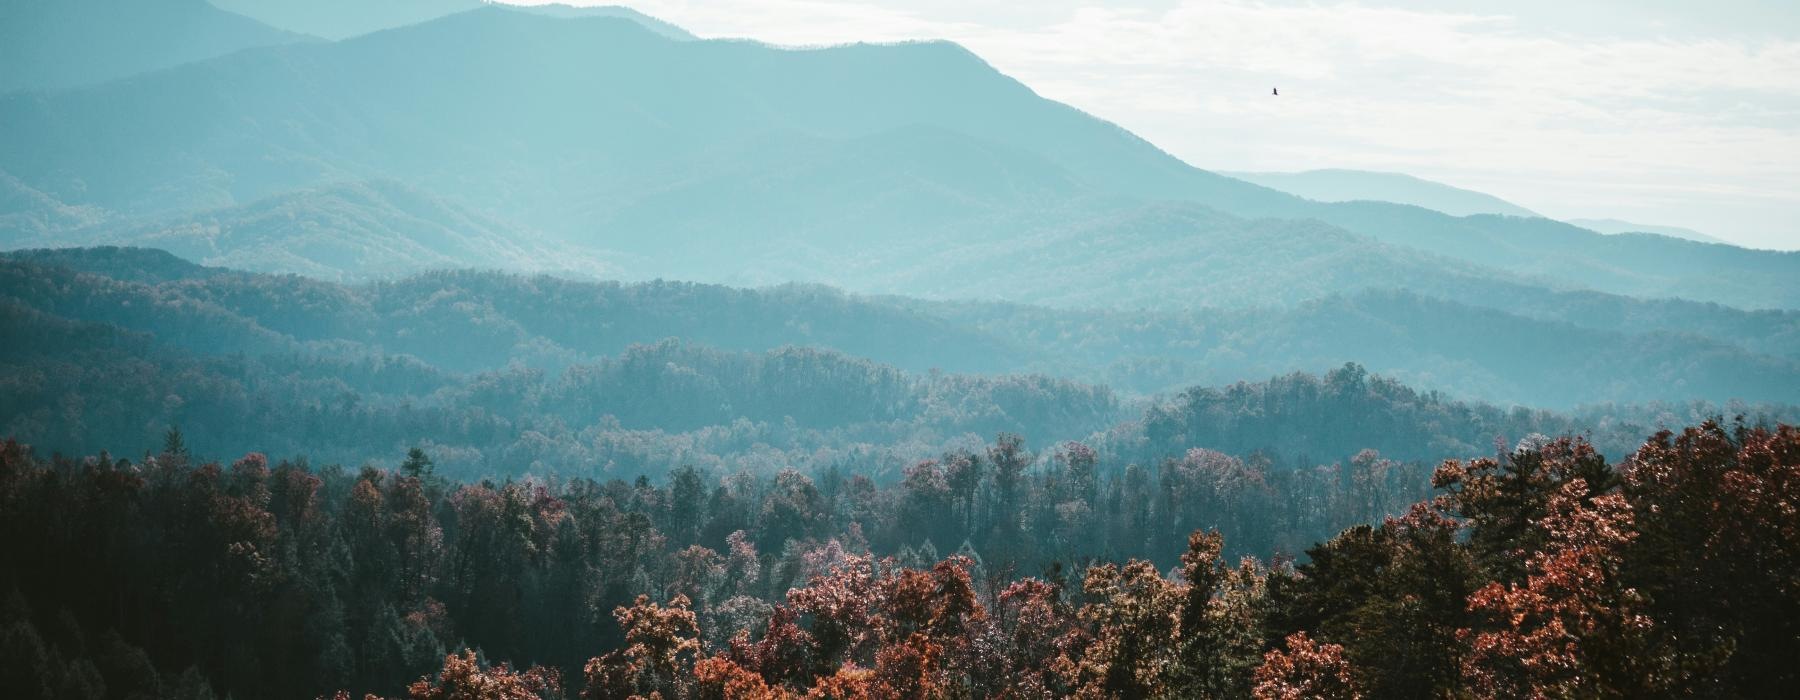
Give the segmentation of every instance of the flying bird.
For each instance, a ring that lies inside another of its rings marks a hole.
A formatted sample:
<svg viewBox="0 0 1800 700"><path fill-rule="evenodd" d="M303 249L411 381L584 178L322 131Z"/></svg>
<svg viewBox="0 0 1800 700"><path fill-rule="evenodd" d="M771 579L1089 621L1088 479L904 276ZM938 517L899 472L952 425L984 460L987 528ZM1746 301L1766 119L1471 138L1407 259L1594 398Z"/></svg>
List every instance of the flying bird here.
<svg viewBox="0 0 1800 700"><path fill-rule="evenodd" d="M1272 95L1278 96L1279 94L1278 88L1272 88Z"/></svg>

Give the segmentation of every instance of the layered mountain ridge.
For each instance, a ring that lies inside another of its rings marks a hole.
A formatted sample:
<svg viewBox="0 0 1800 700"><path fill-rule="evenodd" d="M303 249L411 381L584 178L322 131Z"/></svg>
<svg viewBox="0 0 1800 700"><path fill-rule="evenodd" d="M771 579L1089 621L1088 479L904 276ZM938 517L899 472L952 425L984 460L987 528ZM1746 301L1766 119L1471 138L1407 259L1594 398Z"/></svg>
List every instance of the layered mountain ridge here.
<svg viewBox="0 0 1800 700"><path fill-rule="evenodd" d="M1749 308L1800 307L1800 256L1649 237L1608 236L1544 219L1486 215L1463 217L1383 202L1318 203L1194 168L1112 124L1039 96L956 45L941 42L786 49L751 42L676 40L620 17L563 17L490 6L421 24L330 43L295 44L245 52L89 89L0 98L0 118L19 126L0 139L0 168L59 205L107 212L120 234L67 236L67 229L5 232L9 247L78 243L157 243L160 229L184 229L195 210L228 211L345 182L398 181L516 231L542 233L597 260L618 261L626 278L672 277L749 284L796 278L874 292L907 291L945 297L985 292L913 263L919 250L1031 250L1047 241L1080 240L1082 261L1170 260L1162 269L1117 265L1142 293L1029 293L1001 297L1028 302L1237 306L1390 286L1440 290L1468 279L1651 297L1683 297ZM357 280L401 272L378 255L332 262L309 258L284 262L220 249L199 259ZM1317 282L1273 299L1257 280L1285 278ZM1175 294L1203 273L1227 292ZM1337 260L1346 239L1379 266ZM1357 269L1349 284L1316 270ZM488 258L471 255L444 263L471 265ZM1053 266L1040 277L1076 274Z"/></svg>
<svg viewBox="0 0 1800 700"><path fill-rule="evenodd" d="M764 351L790 345L828 348L914 372L938 370L978 374L1033 372L1143 395L1301 369L1319 372L1353 361L1427 389L1507 404L1562 408L1610 401L1636 403L1693 399L1800 403L1799 313L1741 312L1686 303L1663 304L1577 295L1542 300L1539 308L1562 310L1531 317L1399 291L1328 297L1289 308L1165 312L1057 309L986 302L942 302L856 295L818 286L786 285L757 289L665 282L625 284L476 271L438 272L381 282L345 286L294 275L267 275L192 265L161 251L121 248L16 251L0 259L0 299L53 316L158 335L185 351L207 355L303 353L405 355L452 372L497 371L520 364L550 371L610 356L630 346L677 338L734 351Z"/></svg>

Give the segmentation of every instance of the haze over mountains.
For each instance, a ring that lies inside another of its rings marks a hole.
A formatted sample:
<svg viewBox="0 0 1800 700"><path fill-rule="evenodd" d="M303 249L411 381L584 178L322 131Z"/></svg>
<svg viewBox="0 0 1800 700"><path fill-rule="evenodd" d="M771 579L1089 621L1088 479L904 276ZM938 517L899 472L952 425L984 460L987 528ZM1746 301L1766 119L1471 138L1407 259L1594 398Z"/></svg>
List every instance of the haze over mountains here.
<svg viewBox="0 0 1800 700"><path fill-rule="evenodd" d="M0 5L0 84L0 92L22 89L54 89L86 85L228 54L242 49L303 41L308 37L271 27L244 16L221 10L206 0L8 0Z"/></svg>
<svg viewBox="0 0 1800 700"><path fill-rule="evenodd" d="M378 13L347 13L331 4L223 3L286 28L347 40L290 40L87 87L0 95L0 245L10 248L113 245L159 248L208 265L356 283L455 267L547 272L585 279L676 279L746 286L813 281L861 293L896 295L895 304L1002 338L1038 337L1049 328L1171 326L1160 347L1041 351L969 364L970 372L1023 366L1146 392L1358 361L1420 385L1498 401L1545 405L1694 398L1800 401L1800 381L1789 381L1799 343L1800 256L1645 235L1607 235L1541 217L1497 199L1400 175L1341 172L1243 176L1279 190L1194 168L1105 120L1042 98L957 45L940 42L789 49L742 41L697 40L679 29L621 8L448 8L455 3L391 3ZM1547 337L1580 358L1546 371L1526 338ZM1666 380L1689 370L1706 377L1673 391ZM1035 328L1013 326L1011 314L1042 319ZM1002 302L937 304L900 298Z"/></svg>
<svg viewBox="0 0 1800 700"><path fill-rule="evenodd" d="M516 453L536 440L560 444L532 458L549 470L576 470L598 459L593 437L613 430L637 431L660 451L723 429L736 436L700 451L717 460L760 440L799 451L884 444L881 462L896 471L910 455L1002 430L1074 439L1143 428L1136 413L1155 404L1134 394L1341 368L1345 357L1367 358L1378 373L1391 369L1415 387L1513 401L1526 397L1576 413L1516 412L1403 389L1378 411L1451 412L1407 431L1452 431L1454 444L1426 445L1395 434L1380 439L1385 454L1427 460L1477 448L1492 432L1585 430L1627 446L1647 430L1724 411L1791 421L1800 408L1786 404L1800 378L1800 359L1754 355L1683 334L1607 332L1527 319L1401 294L1321 301L1288 312L1167 314L1062 311L980 303L945 304L853 296L804 285L752 290L680 283L625 285L474 272L439 273L357 286L201 267L161 252L136 248L13 252L0 259L0 315L22 341L6 346L1 430L59 449L126 448L174 423L211 444L288 446L335 459L386 449L389 436L429 426L433 443L478 450L455 458L472 471L520 469ZM1295 433L1267 446L1208 422L1188 428L1213 434L1206 444L1336 456L1375 444L1321 443L1319 430L1288 427L1273 415L1296 407L1252 402L1231 410ZM674 468L679 455L638 455L657 471ZM1699 402L1659 402L1670 385ZM1362 431L1344 431L1335 440L1368 440ZM1396 416L1356 419L1407 423ZM1129 437L1117 449L1142 449ZM54 409L56 396L78 398Z"/></svg>
<svg viewBox="0 0 1800 700"><path fill-rule="evenodd" d="M212 0L214 5L291 31L336 40L427 21L493 4L492 0L382 0L378 2L357 0ZM554 3L535 5L512 5L509 9L562 17L617 17L630 19L670 38L693 38L691 34L671 24L649 17L627 7L611 6L581 6Z"/></svg>
<svg viewBox="0 0 1800 700"><path fill-rule="evenodd" d="M1230 172L1224 174L1309 199L1324 202L1377 201L1413 205L1455 216L1487 214L1527 217L1540 216L1526 208L1487 194L1430 181L1404 174L1336 169L1325 169L1297 172Z"/></svg>
<svg viewBox="0 0 1800 700"><path fill-rule="evenodd" d="M1561 312L1533 318L1402 292L1377 292L1316 300L1288 310L1145 312L1064 310L982 302L934 302L848 295L826 288L791 285L758 290L664 282L626 285L488 273L437 273L346 287L295 276L253 274L196 266L158 251L139 249L24 250L0 258L0 300L72 323L109 323L153 337L186 354L317 354L333 357L403 356L449 372L472 373L527 367L553 372L673 337L725 350L761 352L791 345L823 347L921 374L936 370L970 374L1034 373L1143 395L1303 370L1320 373L1353 361L1420 387L1473 398L1567 409L1584 404L1692 399L1794 402L1800 374L1800 315L1792 312L1727 313L1691 303L1628 303L1589 294L1570 294L1542 303Z"/></svg>
<svg viewBox="0 0 1800 700"><path fill-rule="evenodd" d="M274 26L332 40L343 39L375 31L413 24L460 12L479 8L488 3L484 0L383 0L376 2L353 0L309 0L302 2L287 0L211 0L220 8L260 20Z"/></svg>
<svg viewBox="0 0 1800 700"><path fill-rule="evenodd" d="M1338 169L1325 169L1299 172L1229 172L1223 174L1308 199L1324 202L1370 201L1412 205L1456 216L1470 216L1486 214L1538 218L1543 218L1537 213L1495 196L1402 174ZM1589 219L1575 218L1565 220L1570 224L1603 234L1649 233L1698 242L1730 244L1726 241L1688 228L1639 224L1616 219Z"/></svg>
<svg viewBox="0 0 1800 700"><path fill-rule="evenodd" d="M1650 233L1707 243L1730 244L1726 241L1688 228L1633 223L1616 219L1570 219L1569 223L1606 234Z"/></svg>

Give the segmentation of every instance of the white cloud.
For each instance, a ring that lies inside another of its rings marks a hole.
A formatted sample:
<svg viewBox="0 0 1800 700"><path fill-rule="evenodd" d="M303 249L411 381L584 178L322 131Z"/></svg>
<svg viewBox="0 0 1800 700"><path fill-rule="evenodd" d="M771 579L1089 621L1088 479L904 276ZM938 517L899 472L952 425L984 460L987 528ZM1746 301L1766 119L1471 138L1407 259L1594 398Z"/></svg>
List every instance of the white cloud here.
<svg viewBox="0 0 1800 700"><path fill-rule="evenodd" d="M1003 3L992 0L642 0L633 6L707 36L749 37L793 46L938 37L958 41L1043 94L1120 123L1199 167L1232 170L1338 167L1397 170L1488 191L1552 215L1624 218L1686 226L1754 245L1800 249L1800 40L1698 36L1595 36L1554 33L1501 12L1443 12L1356 4L1271 4L1246 0Z"/></svg>

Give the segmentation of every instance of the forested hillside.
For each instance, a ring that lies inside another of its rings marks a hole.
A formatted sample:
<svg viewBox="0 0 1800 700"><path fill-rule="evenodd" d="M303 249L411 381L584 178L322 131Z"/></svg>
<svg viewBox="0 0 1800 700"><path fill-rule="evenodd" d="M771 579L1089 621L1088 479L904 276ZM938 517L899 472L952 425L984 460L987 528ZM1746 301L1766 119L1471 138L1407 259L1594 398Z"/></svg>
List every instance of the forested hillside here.
<svg viewBox="0 0 1800 700"><path fill-rule="evenodd" d="M229 452L265 450L351 464L429 442L447 474L461 478L521 475L660 475L685 465L760 471L836 465L888 481L914 460L1007 432L1092 442L1103 470L1154 463L1196 446L1262 457L1287 469L1341 461L1367 448L1420 464L1485 450L1495 440L1580 433L1616 454L1659 429L1735 414L1757 421L1795 420L1791 386L1766 383L1794 361L1764 357L1759 366L1723 353L1713 369L1697 369L1704 341L1684 336L1645 336L1655 343L1617 349L1607 333L1468 315L1405 296L1308 307L1288 331L1277 320L1248 314L1219 329L1210 318L1066 314L1040 309L954 307L793 286L760 290L671 283L626 285L483 273L442 273L358 286L199 267L153 250L92 249L19 253L0 263L0 308L18 341L2 349L0 429L46 451L140 453L177 424L198 447ZM1575 398L1605 396L1600 383L1638 382L1650 400L1640 404L1595 403L1564 413L1463 400L1376 376L1352 360L1359 352L1428 377L1434 348L1446 362L1480 363L1502 378L1533 376ZM1189 388L1194 366L1274 380ZM1409 322L1436 332L1437 346L1405 333L1395 343L1358 329ZM1510 359L1549 342L1581 363ZM1675 374L1657 375L1653 344L1684 363ZM1212 367L1234 344L1258 362ZM1771 402L1676 400L1709 392ZM1324 376L1274 372L1281 364L1319 367ZM1381 308L1393 309L1386 324L1369 320ZM1125 390L1111 389L1106 377L1124 377Z"/></svg>
<svg viewBox="0 0 1800 700"><path fill-rule="evenodd" d="M1129 394L1153 394L1305 370L1320 373L1353 361L1426 390L1508 404L1565 409L1587 404L1741 400L1783 403L1800 402L1800 313L1750 312L1683 301L1649 302L1589 293L1519 295L1536 310L1520 316L1394 291L1328 298L1285 309L1148 312L1055 309L990 303L933 303L903 298L859 296L807 285L749 289L679 283L618 284L481 272L441 272L370 284L340 285L296 276L262 275L195 266L158 252L128 248L13 252L0 262L0 295L64 320L107 323L157 336L160 343L199 355L309 354L342 357L404 356L453 373L500 371L517 364L554 373L672 337L721 349L761 352L789 345L825 347L916 373L1031 373L1115 388Z"/></svg>
<svg viewBox="0 0 1800 700"><path fill-rule="evenodd" d="M897 485L834 469L762 476L682 469L663 482L586 479L456 483L436 475L430 452L412 451L396 470L324 468L248 454L227 465L195 458L175 431L155 456L43 461L12 440L0 447L0 610L0 683L30 696L311 697L339 690L432 697L704 697L1093 695L1119 697L1430 697L1460 689L1486 697L1719 695L1768 697L1797 680L1788 660L1800 610L1793 595L1800 431L1707 425L1658 435L1615 464L1578 439L1541 442L1437 467L1429 500L1414 470L1365 452L1343 469L1287 470L1198 448L1151 466L1101 474L1088 447L1067 442L1035 460L1017 436L911 465ZM1282 556L1316 537L1302 562Z"/></svg>
<svg viewBox="0 0 1800 700"><path fill-rule="evenodd" d="M130 241L168 251L189 260L204 260L216 266L280 271L339 281L353 271L384 270L397 273L461 267L480 261L491 267L576 271L591 276L617 275L622 271L597 255L587 254L521 228L506 225L392 180L341 184L283 194L241 206L188 214L150 222L122 222L81 233L59 235L66 242L84 239Z"/></svg>

